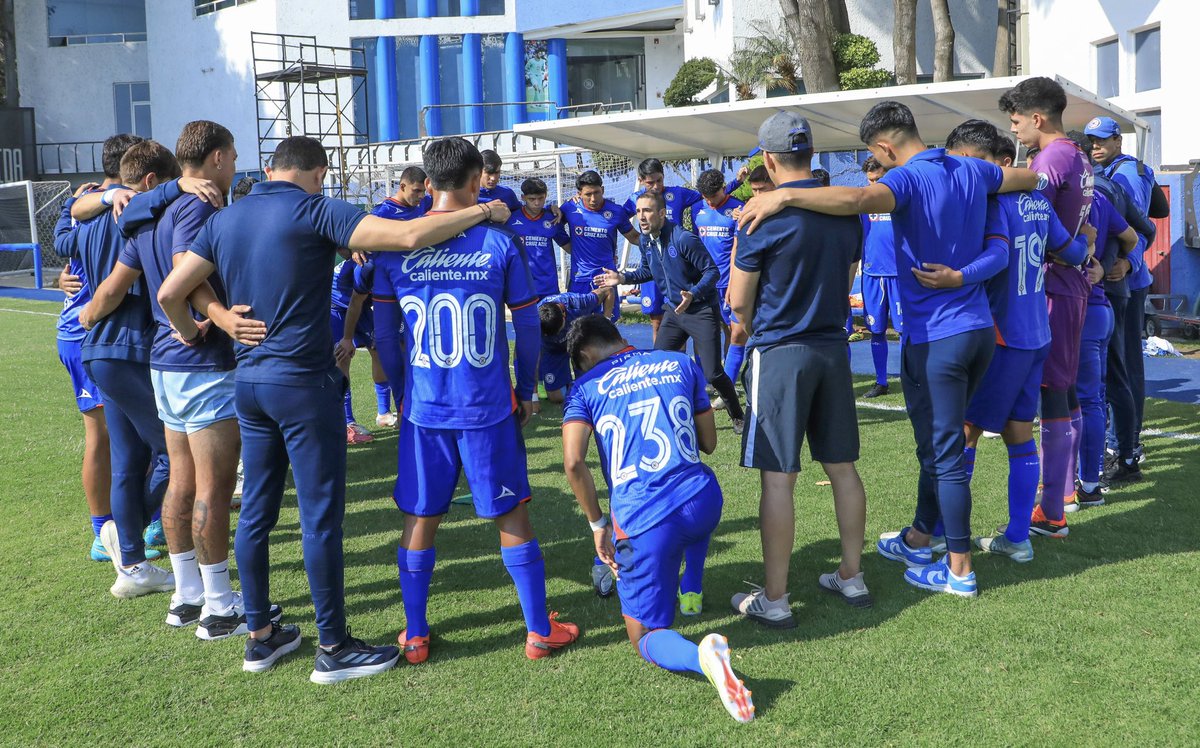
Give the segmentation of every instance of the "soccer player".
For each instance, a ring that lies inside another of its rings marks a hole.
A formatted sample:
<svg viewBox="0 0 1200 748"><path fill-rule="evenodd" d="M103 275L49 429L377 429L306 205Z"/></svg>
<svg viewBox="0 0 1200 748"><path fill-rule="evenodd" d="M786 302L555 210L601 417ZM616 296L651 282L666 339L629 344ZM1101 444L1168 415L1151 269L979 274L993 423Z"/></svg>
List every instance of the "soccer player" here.
<svg viewBox="0 0 1200 748"><path fill-rule="evenodd" d="M613 293L610 289L600 288L588 293L563 293L542 297L538 303L538 315L541 334L541 349L538 367L541 379L547 391L548 401L562 403L574 379L565 343L569 327L576 319L593 314L603 314L607 300Z"/></svg>
<svg viewBox="0 0 1200 748"><path fill-rule="evenodd" d="M512 189L499 184L501 170L503 166L502 158L494 150L488 149L480 152L483 159L483 169L478 198L480 202L487 202L493 200L501 200L511 212L515 213L521 209L522 204Z"/></svg>
<svg viewBox="0 0 1200 748"><path fill-rule="evenodd" d="M99 286L81 318L87 325L117 309L138 280L145 284L156 326L150 352L150 372L158 414L162 421L171 468L171 497L164 505L166 535L176 584L167 617L168 626L184 627L197 624L197 637L211 641L247 632L240 596L231 587L228 566L229 517L240 443L234 407L233 353L231 340L223 330L202 322L206 334L189 346L177 340L156 295L176 256L188 250L201 228L217 208L192 195L185 195L174 181L167 184L174 198L157 220L150 220L141 203L155 200L154 194L132 199L117 223L129 240L108 278ZM210 181L223 193L230 189L237 155L231 132L211 121L194 121L183 127L176 149L185 177ZM171 164L176 160L163 146L143 144L132 148L127 158L138 157ZM219 299L225 292L217 278L204 290Z"/></svg>
<svg viewBox="0 0 1200 748"><path fill-rule="evenodd" d="M1129 298L1123 319L1124 367L1132 396L1134 409L1130 414L1114 407L1113 421L1114 446L1119 446L1122 431L1131 435L1134 441L1133 454L1122 454L1119 447L1117 458L1106 472L1104 481L1109 485L1141 480L1140 463L1145 459L1140 439L1145 401L1145 378L1141 346L1145 298L1152 281L1144 256L1152 237L1145 233L1139 233L1139 244L1120 267L1125 270ZM1138 160L1122 152L1122 137L1119 125L1110 117L1097 117L1090 121L1084 131L1092 145L1091 156L1100 167L1105 177L1117 185L1141 216L1147 215L1156 181L1153 170Z"/></svg>
<svg viewBox="0 0 1200 748"><path fill-rule="evenodd" d="M268 181L255 185L250 195L211 217L163 283L157 297L182 339L192 341L201 333L182 301L214 273L223 282L230 304L249 306L258 325L257 337L238 335L235 403L241 432L245 482L235 546L250 637L246 644L243 670L263 672L301 643L296 625L281 626L272 620L269 599L269 537L278 517L289 465L296 485L305 567L316 612L318 645L312 682L333 683L383 672L396 664L400 654L395 646L374 647L350 636L345 618L342 522L344 514L346 449L342 433L341 401L346 382L335 366L328 318L331 288L323 268L331 266L338 246L357 251L406 251L447 239L486 217L507 220L507 210L498 202L417 221L391 221L366 214L352 205L320 195L329 163L321 142L302 135L281 140L267 170Z"/></svg>
<svg viewBox="0 0 1200 748"><path fill-rule="evenodd" d="M903 322L896 271L894 240L890 213L878 213L862 216L864 234L862 268L862 292L865 318L871 335L871 348L876 380L872 387L863 395L865 400L889 394L887 365L888 361L888 343L886 335L890 323L899 334L903 335ZM869 184L876 184L887 171L873 155L864 162L862 168Z"/></svg>
<svg viewBox="0 0 1200 748"><path fill-rule="evenodd" d="M736 221L732 213L744 206L743 202L730 196L726 189L724 177L720 171L710 169L700 174L696 184L703 199L689 207L691 225L721 273L717 285L717 298L723 322L726 345L725 372L735 382L745 358L745 344L733 344L732 326L738 323L728 304L728 292L731 257L736 234Z"/></svg>
<svg viewBox="0 0 1200 748"><path fill-rule="evenodd" d="M1068 532L1063 503L1073 495L1082 418L1076 387L1080 344L1090 285L1083 269L1053 261L1047 265L1045 284L1051 331L1051 347L1043 368L1041 431L1043 459L1043 501L1034 511L1032 529L1037 533L1059 538ZM1038 188L1050 201L1063 225L1074 237L1087 220L1093 193L1092 169L1085 155L1063 130L1062 117L1067 101L1063 88L1050 78L1035 77L1023 81L1000 97L999 108L1010 116L1012 133L1030 150L1038 149L1029 166L1043 179Z"/></svg>
<svg viewBox="0 0 1200 748"><path fill-rule="evenodd" d="M753 234L740 231L729 291L733 308L749 333L750 364L745 378L750 415L742 445L741 465L761 471L760 523L766 584L749 594L737 593L731 602L737 612L765 625L778 628L795 627L787 590L788 570L795 538L794 493L803 442L807 435L811 454L831 480L843 554L839 569L819 576L819 585L857 607L870 606L871 599L860 568L866 508L866 496L854 463L859 457L859 438L844 324L849 311L847 277L861 250L861 223L857 218L828 216L791 208L764 222ZM819 189L820 185L809 170L813 148L808 122L793 112L780 112L765 120L759 131L759 142L772 183L784 188Z"/></svg>
<svg viewBox="0 0 1200 748"><path fill-rule="evenodd" d="M991 362L967 408L965 462L968 479L973 472L977 443L985 430L1002 433L1009 455L1008 501L1009 521L1001 536L974 538L975 544L987 552L1004 555L1019 563L1033 560L1033 549L1029 539L1030 519L1035 501L1040 471L1037 445L1033 437L1032 422L1036 414L1043 366L1051 341L1043 282L1045 262L1058 259L1077 264L1086 259L1089 245L1082 236L1073 240L1055 216L1048 200L1038 192L1001 194L989 199L984 242L989 246L1002 246L1008 264L985 285L995 325L996 348ZM982 160L1008 167L1016 156L1014 141L1001 134L993 124L980 120L970 120L957 126L946 139L946 151L952 155Z"/></svg>
<svg viewBox="0 0 1200 748"><path fill-rule="evenodd" d="M404 515L404 528L397 556L407 628L398 636L409 663L421 663L429 657L430 633L426 608L436 555L435 535L449 505L460 474L465 470L478 516L493 519L499 532L502 559L515 584L528 631L524 653L531 659L543 658L577 640L579 627L558 621L546 611L545 563L525 505L531 499L522 429L531 414L539 342L536 300L525 261L515 236L501 227L471 227L453 238L431 243L415 254L379 257L375 272L391 286L386 296L377 283L376 304L402 313L409 360L405 372L405 406L401 426L395 502ZM484 162L478 150L462 138L443 138L426 146L423 163L435 198L432 214L468 209L475 201ZM509 351L502 306L508 306L516 333L517 383L515 393L510 380Z"/></svg>
<svg viewBox="0 0 1200 748"><path fill-rule="evenodd" d="M1038 177L1027 169L1006 169L978 160L949 156L944 149L925 147L909 108L889 100L874 106L860 124L860 138L888 172L878 183L862 188L841 187L777 190L748 202L740 223L751 232L763 218L788 205L836 215L891 213L897 246L897 279L905 315L904 372L901 379L921 466L914 523L896 535L882 537L878 547L883 556L906 563L905 581L923 589L975 597L977 585L970 558L970 488L965 469L963 425L966 407L990 361L994 347L994 326L984 286L979 281L1004 268L1007 257L985 252L984 237L988 193L1033 189ZM939 515L945 520L948 555L934 564L928 542ZM962 271L961 288L930 288L925 285L956 277Z"/></svg>
<svg viewBox="0 0 1200 748"><path fill-rule="evenodd" d="M757 196L763 193L774 190L774 185L771 181L769 173L764 165L759 165L750 171L746 181L750 185L753 196Z"/></svg>
<svg viewBox="0 0 1200 748"><path fill-rule="evenodd" d="M680 350L691 339L707 380L719 393L732 420L735 433L741 434L744 416L733 381L724 372L721 355L721 320L715 286L719 279L719 270L697 237L665 219L665 201L661 192L647 190L637 201L637 215L642 233L639 244L643 249L640 268L627 274L607 268L595 277L595 285L613 287L626 282L640 283L653 278L664 291L670 304L654 342L656 350Z"/></svg>
<svg viewBox="0 0 1200 748"><path fill-rule="evenodd" d="M522 240L536 294L544 298L559 293L559 279L554 244L562 248L569 255L571 251L571 239L564 224L545 209L548 191L545 182L538 178L530 178L523 181L521 187L523 204L519 211L515 211L506 224L508 228Z"/></svg>
<svg viewBox="0 0 1200 748"><path fill-rule="evenodd" d="M67 370L84 426L84 453L82 469L82 481L94 534L89 555L93 561L112 561L100 540L100 529L112 518L110 506L111 467L108 434L104 416L102 393L86 374L81 359L81 344L87 332L78 322L79 311L91 300L91 288L79 258L71 257L60 278L60 287L67 293L57 325L57 346L60 361ZM55 231L55 237L68 234L73 226L70 209L75 200L85 193L97 188L106 189L114 182L106 179L105 184L83 183L64 204Z"/></svg>
<svg viewBox="0 0 1200 748"><path fill-rule="evenodd" d="M672 629L679 570L686 548L700 544L706 549L720 518L723 496L714 474L700 459L700 452L711 455L717 445L717 433L703 377L685 353L634 350L610 321L595 315L575 321L568 334L568 348L580 376L563 411L564 468L573 492L590 525L597 555L619 575L618 588L629 641L646 661L666 670L703 674L717 690L723 706L736 721L749 722L755 715L750 692L732 671L727 638L714 632L706 635L697 646ZM611 524L601 511L587 457L590 438L594 435L610 496ZM688 563L685 573L700 576L703 570Z"/></svg>
<svg viewBox="0 0 1200 748"><path fill-rule="evenodd" d="M348 382L350 362L357 348L368 349L372 362L372 372L377 401L376 427L394 428L398 420L391 410L391 391L387 377L381 366L374 342L374 325L371 302L374 264L372 259L368 258L360 265L352 259L344 259L334 267L331 294L330 329L335 341L335 360ZM370 432L356 422L352 404L351 388L347 386L343 404L346 421L346 438L348 446L372 442L374 438Z"/></svg>
<svg viewBox="0 0 1200 748"><path fill-rule="evenodd" d="M426 174L419 166L408 166L401 173L396 192L371 210L371 215L398 220L409 220L423 215L428 209L428 203L426 191Z"/></svg>
<svg viewBox="0 0 1200 748"><path fill-rule="evenodd" d="M630 223L631 213L605 198L603 180L597 172L589 170L581 174L576 180L577 200L564 206L562 215L571 235L571 273L567 291L574 293L587 293L593 289L595 276L608 268L615 267L617 260L617 236L622 235L632 244L637 245L641 237ZM614 321L620 314L620 304L614 302L611 317Z"/></svg>

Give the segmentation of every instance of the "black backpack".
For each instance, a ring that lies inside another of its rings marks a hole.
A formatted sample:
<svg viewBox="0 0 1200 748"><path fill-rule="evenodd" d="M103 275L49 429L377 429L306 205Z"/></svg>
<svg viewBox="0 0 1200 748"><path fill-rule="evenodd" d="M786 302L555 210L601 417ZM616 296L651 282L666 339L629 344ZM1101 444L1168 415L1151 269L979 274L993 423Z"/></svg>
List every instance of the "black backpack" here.
<svg viewBox="0 0 1200 748"><path fill-rule="evenodd" d="M1152 185L1147 215L1153 219L1162 219L1170 216L1170 205L1165 193L1162 188L1153 177L1149 177ZM1140 160L1136 159L1138 176L1144 179L1148 178L1146 165Z"/></svg>

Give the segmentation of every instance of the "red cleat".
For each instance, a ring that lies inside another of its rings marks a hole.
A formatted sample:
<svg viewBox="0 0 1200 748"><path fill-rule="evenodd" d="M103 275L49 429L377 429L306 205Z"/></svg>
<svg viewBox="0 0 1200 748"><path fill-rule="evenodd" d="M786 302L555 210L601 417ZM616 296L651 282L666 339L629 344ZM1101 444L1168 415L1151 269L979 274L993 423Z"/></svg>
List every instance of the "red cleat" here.
<svg viewBox="0 0 1200 748"><path fill-rule="evenodd" d="M419 664L424 662L428 659L429 653L429 636L407 638L407 633L405 629L398 635L398 642L401 646L406 660L411 664Z"/></svg>
<svg viewBox="0 0 1200 748"><path fill-rule="evenodd" d="M577 640L580 634L579 627L575 624L557 621L558 612L553 612L549 615L550 627L550 633L546 636L542 636L533 632L528 632L525 650L526 656L530 659L536 660L550 656L554 651L564 648Z"/></svg>

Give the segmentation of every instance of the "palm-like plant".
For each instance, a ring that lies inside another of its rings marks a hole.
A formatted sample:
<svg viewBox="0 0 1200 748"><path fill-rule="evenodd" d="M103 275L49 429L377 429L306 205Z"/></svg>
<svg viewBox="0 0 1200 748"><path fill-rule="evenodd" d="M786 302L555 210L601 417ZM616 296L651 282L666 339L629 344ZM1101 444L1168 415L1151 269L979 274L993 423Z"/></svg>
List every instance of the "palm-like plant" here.
<svg viewBox="0 0 1200 748"><path fill-rule="evenodd" d="M753 99L757 88L769 90L782 88L792 94L800 93L802 88L799 61L795 45L783 21L779 21L776 25L753 24L754 36L739 38L726 65L720 67L722 84L733 84L739 100Z"/></svg>

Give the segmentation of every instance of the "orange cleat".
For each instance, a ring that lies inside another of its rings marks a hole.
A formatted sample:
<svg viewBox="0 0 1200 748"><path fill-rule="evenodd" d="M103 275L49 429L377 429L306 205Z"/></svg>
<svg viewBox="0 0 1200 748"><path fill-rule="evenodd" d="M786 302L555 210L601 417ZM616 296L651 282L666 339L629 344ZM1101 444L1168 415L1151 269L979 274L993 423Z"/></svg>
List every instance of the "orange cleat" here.
<svg viewBox="0 0 1200 748"><path fill-rule="evenodd" d="M556 650L564 648L577 640L580 634L579 627L575 624L557 621L558 613L553 611L549 616L550 626L550 632L548 636L542 636L533 632L528 632L525 651L527 657L534 660L548 657Z"/></svg>
<svg viewBox="0 0 1200 748"><path fill-rule="evenodd" d="M1031 517L1030 532L1041 536L1057 538L1065 538L1069 533L1069 529L1066 522L1065 513L1063 519L1059 521L1050 520L1043 512L1041 505L1037 505L1034 509Z"/></svg>
<svg viewBox="0 0 1200 748"><path fill-rule="evenodd" d="M411 664L419 664L424 662L428 659L429 653L429 636L407 638L407 631L403 630L398 637L398 642L401 646L406 660Z"/></svg>

